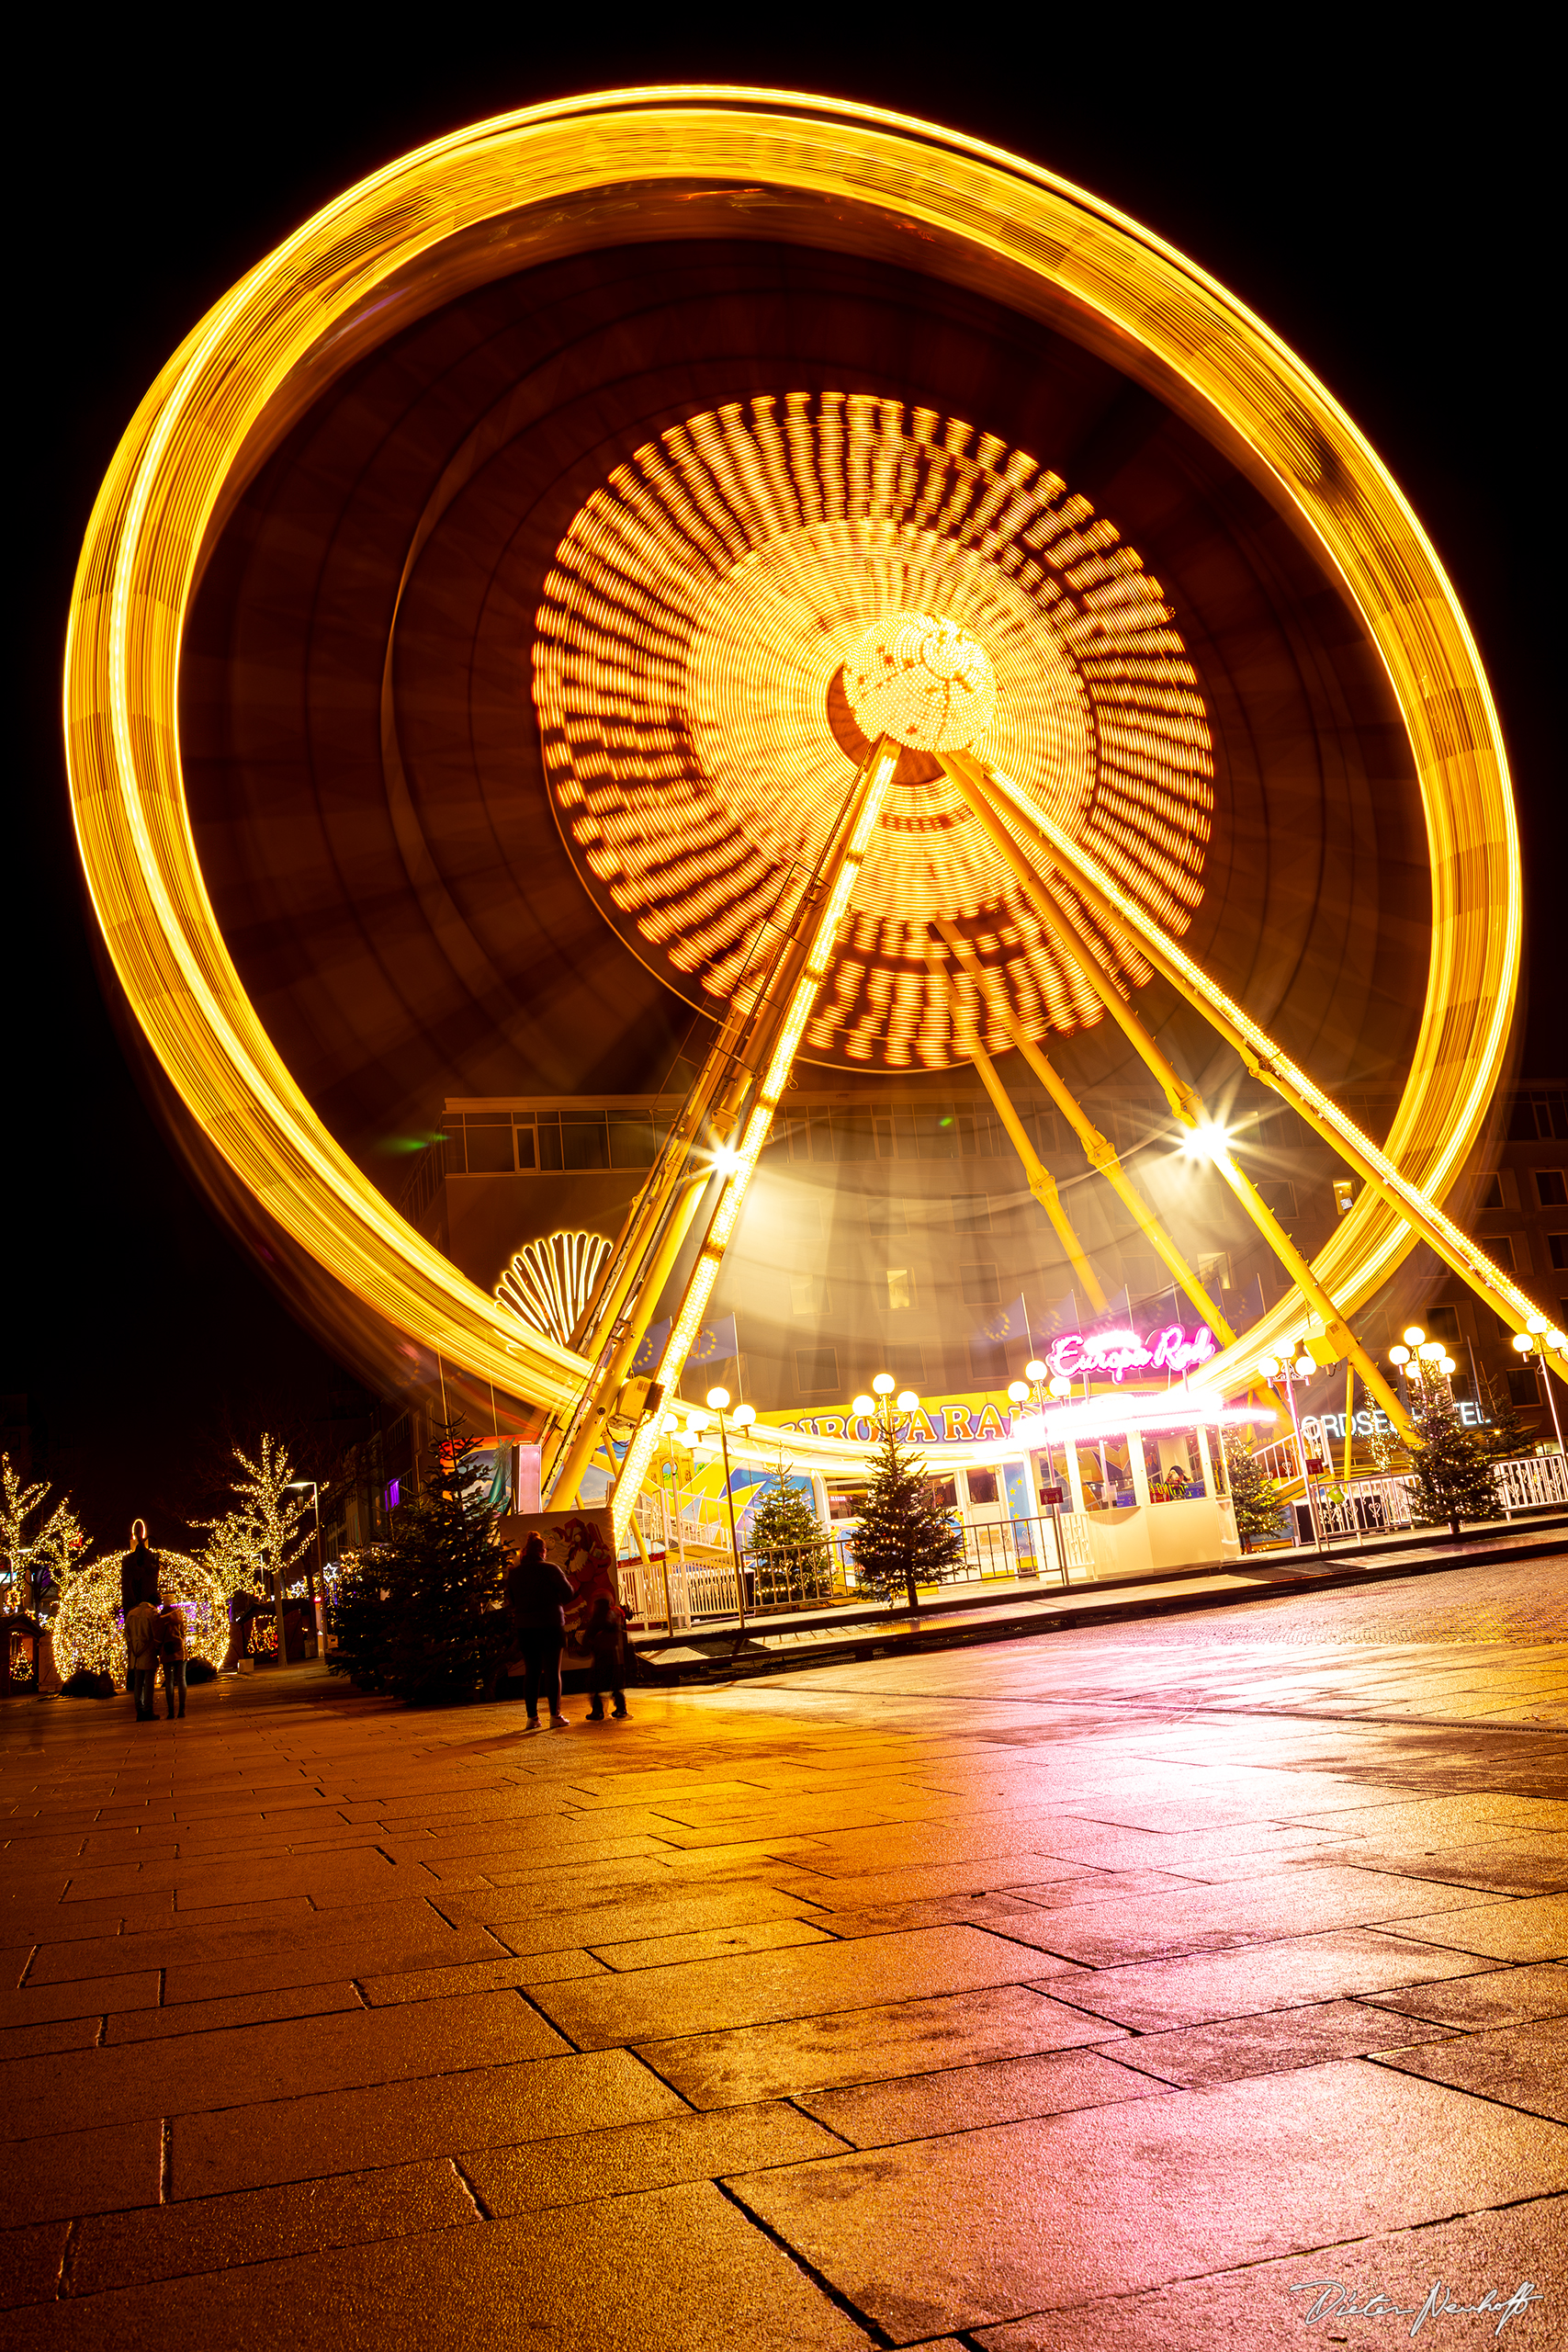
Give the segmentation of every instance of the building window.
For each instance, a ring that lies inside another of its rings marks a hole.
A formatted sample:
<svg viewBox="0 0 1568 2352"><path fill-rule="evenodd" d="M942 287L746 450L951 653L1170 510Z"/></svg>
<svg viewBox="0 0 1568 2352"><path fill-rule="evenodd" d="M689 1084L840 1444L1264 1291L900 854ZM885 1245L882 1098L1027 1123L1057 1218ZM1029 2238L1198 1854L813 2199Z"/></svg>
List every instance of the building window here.
<svg viewBox="0 0 1568 2352"><path fill-rule="evenodd" d="M1568 1232L1554 1232L1547 1236L1551 1264L1555 1269L1568 1269Z"/></svg>
<svg viewBox="0 0 1568 2352"><path fill-rule="evenodd" d="M912 1278L908 1269L886 1269L886 1277L887 1294L886 1304L889 1309L909 1308L914 1305L914 1287Z"/></svg>
<svg viewBox="0 0 1568 2352"><path fill-rule="evenodd" d="M1540 1204L1544 1207L1568 1205L1568 1186L1563 1170L1559 1168L1535 1170L1535 1178Z"/></svg>
<svg viewBox="0 0 1568 2352"><path fill-rule="evenodd" d="M831 1348L795 1351L796 1387L803 1394L837 1390L839 1385L837 1351Z"/></svg>
<svg viewBox="0 0 1568 2352"><path fill-rule="evenodd" d="M1486 1177L1479 1204L1480 1208L1485 1210L1501 1210L1505 1205L1500 1171L1492 1171Z"/></svg>
<svg viewBox="0 0 1568 2352"><path fill-rule="evenodd" d="M1539 1406L1540 1400L1535 1372L1528 1367L1509 1367L1507 1374L1508 1387L1512 1402L1517 1408L1529 1409Z"/></svg>
<svg viewBox="0 0 1568 2352"><path fill-rule="evenodd" d="M512 1121L509 1114L471 1114L466 1121L468 1173L513 1172L514 1166Z"/></svg>
<svg viewBox="0 0 1568 2352"><path fill-rule="evenodd" d="M991 1230L991 1224L988 1195L982 1193L951 1196L954 1230L958 1232L985 1232Z"/></svg>
<svg viewBox="0 0 1568 2352"><path fill-rule="evenodd" d="M818 1317L826 1310L827 1299L826 1285L820 1277L810 1274L795 1274L790 1277L791 1313L799 1317Z"/></svg>
<svg viewBox="0 0 1568 2352"><path fill-rule="evenodd" d="M999 1304L999 1289L997 1268L994 1263L980 1263L964 1267L962 1271L962 1294L964 1303L975 1305Z"/></svg>
<svg viewBox="0 0 1568 2352"><path fill-rule="evenodd" d="M1517 1271L1517 1261L1513 1239L1506 1235L1488 1238L1483 1246L1503 1271L1511 1272Z"/></svg>
<svg viewBox="0 0 1568 2352"><path fill-rule="evenodd" d="M884 1367L902 1387L912 1387L919 1390L924 1379L924 1351L919 1343L909 1343L886 1348Z"/></svg>
<svg viewBox="0 0 1568 2352"><path fill-rule="evenodd" d="M964 1472L971 1506L994 1505L998 1499L998 1484L996 1471L985 1468L976 1468Z"/></svg>
<svg viewBox="0 0 1568 2352"><path fill-rule="evenodd" d="M1428 1338L1440 1339L1453 1345L1460 1344L1461 1335L1457 1307L1450 1306L1433 1306L1425 1310L1425 1319Z"/></svg>

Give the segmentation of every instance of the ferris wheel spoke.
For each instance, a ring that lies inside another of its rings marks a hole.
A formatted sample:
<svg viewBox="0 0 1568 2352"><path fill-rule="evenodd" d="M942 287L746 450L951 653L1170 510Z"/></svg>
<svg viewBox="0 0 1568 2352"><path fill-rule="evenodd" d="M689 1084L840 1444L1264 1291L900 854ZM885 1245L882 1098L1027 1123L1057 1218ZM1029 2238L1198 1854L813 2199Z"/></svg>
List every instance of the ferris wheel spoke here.
<svg viewBox="0 0 1568 2352"><path fill-rule="evenodd" d="M1402 1171L1224 990L1051 819L1030 805L1005 775L969 756L943 752L943 763L1010 862L1025 858L1008 827L1014 825L1032 838L1047 860L1070 876L1096 917L1131 933L1152 964L1235 1051L1248 1071L1281 1096L1319 1136L1342 1154L1379 1202L1393 1212L1411 1238L1427 1241L1447 1265L1517 1334L1540 1320L1533 1303L1425 1191ZM1539 1342L1545 1364L1568 1384L1568 1355ZM1380 1375L1368 1383L1382 1402L1386 1387ZM992 794L1008 811L1004 825ZM1380 1268L1385 1277L1399 1260Z"/></svg>
<svg viewBox="0 0 1568 2352"><path fill-rule="evenodd" d="M1048 879L1014 836L990 797L992 779L975 759L944 752L943 762L995 846L1011 866L1021 886L1064 953L1071 956L1160 1085L1178 1120L1195 1136L1323 1328L1336 1360L1349 1361L1396 1428L1408 1434L1411 1428L1405 1408L1308 1261L1225 1147L1224 1129L1211 1118L1200 1096L1174 1068L1067 919Z"/></svg>
<svg viewBox="0 0 1568 2352"><path fill-rule="evenodd" d="M1109 1303L1079 1238L1062 1205L1055 1182L1034 1149L1019 1115L981 1041L977 1024L966 1015L950 972L936 955L928 952L925 961L935 983L945 990L953 1014L954 1029L964 1035L965 1048L1021 1159L1029 1189L1043 1208L1064 1247L1077 1281L1083 1285L1097 1314L1104 1312Z"/></svg>
<svg viewBox="0 0 1568 2352"><path fill-rule="evenodd" d="M980 963L968 941L946 919L938 917L936 926L1020 1051L1077 1136L1091 1167L1104 1177L1126 1206L1172 1276L1224 1346L1235 1343L1234 1330L1159 1220L1128 1177L1112 1145L1094 1125L1033 1039L1029 1037L1007 997Z"/></svg>

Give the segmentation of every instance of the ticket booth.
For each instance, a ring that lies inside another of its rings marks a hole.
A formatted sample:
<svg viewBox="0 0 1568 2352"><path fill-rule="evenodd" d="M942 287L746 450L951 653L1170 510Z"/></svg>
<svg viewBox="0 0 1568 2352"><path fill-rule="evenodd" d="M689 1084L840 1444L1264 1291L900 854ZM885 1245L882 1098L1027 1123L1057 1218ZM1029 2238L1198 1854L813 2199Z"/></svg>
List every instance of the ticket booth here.
<svg viewBox="0 0 1568 2352"><path fill-rule="evenodd" d="M1179 1394L1169 1404L1131 1396L1122 1411L1107 1399L1046 1415L1040 1462L1059 1477L1064 1468L1074 1513L1082 1513L1091 1574L1098 1577L1152 1576L1182 1568L1220 1567L1240 1559L1241 1548L1225 1469L1221 1430L1228 1416L1224 1406L1202 1407Z"/></svg>

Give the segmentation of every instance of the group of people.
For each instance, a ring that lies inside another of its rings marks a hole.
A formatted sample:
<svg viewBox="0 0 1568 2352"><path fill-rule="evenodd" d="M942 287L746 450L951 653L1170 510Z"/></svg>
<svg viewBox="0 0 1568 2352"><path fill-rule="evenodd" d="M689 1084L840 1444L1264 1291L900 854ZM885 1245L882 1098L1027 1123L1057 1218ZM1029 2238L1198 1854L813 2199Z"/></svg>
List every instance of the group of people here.
<svg viewBox="0 0 1568 2352"><path fill-rule="evenodd" d="M139 1520L132 1526L133 1545L121 1561L122 1615L128 1658L128 1686L135 1697L137 1722L154 1720L157 1675L162 1668L169 1719L180 1717L186 1713L187 1633L184 1614L176 1605L159 1599L159 1557L147 1546L145 1523Z"/></svg>
<svg viewBox="0 0 1568 2352"><path fill-rule="evenodd" d="M530 1533L521 1553L510 1554L505 1589L507 1608L525 1668L525 1696L528 1728L539 1728L538 1702L542 1690L547 1704L549 1726L557 1729L571 1727L562 1707L561 1658L566 1638L566 1611L578 1598L565 1571L548 1560L542 1537ZM590 1723L605 1721L604 1697L609 1692L614 1718L627 1718L625 1692L626 1642L625 1612L606 1590L594 1594L581 1636L592 1657Z"/></svg>

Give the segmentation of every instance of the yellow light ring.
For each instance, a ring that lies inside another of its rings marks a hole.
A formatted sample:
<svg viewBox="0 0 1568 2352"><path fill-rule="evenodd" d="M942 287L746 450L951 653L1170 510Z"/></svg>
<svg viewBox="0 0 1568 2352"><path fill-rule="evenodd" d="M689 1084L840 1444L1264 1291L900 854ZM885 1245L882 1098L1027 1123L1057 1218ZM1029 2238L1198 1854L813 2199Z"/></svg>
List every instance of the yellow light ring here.
<svg viewBox="0 0 1568 2352"><path fill-rule="evenodd" d="M371 324L379 292L423 261L427 308L484 272L463 236L522 208L560 206L600 187L674 181L778 188L865 210L878 235L907 222L992 257L1188 413L1251 473L1344 583L1382 659L1412 744L1428 836L1434 930L1419 1045L1386 1147L1410 1175L1441 1198L1479 1131L1502 1064L1517 986L1523 899L1517 830L1496 716L1472 637L1435 553L1388 472L1325 390L1263 323L1163 241L1052 174L981 142L877 109L784 93L695 88L606 93L488 120L393 163L321 210L226 294L168 361L128 428L94 506L71 605L63 712L74 822L89 889L118 976L164 1069L209 1141L284 1229L338 1281L396 1328L511 1394L547 1407L567 1400L580 1377L576 1360L543 1338L533 1340L400 1218L330 1136L290 1077L243 990L199 875L180 770L178 695L181 639L209 537L238 478L265 454L266 412L298 371L329 375L407 316L394 302ZM448 276L430 257L457 239Z"/></svg>

